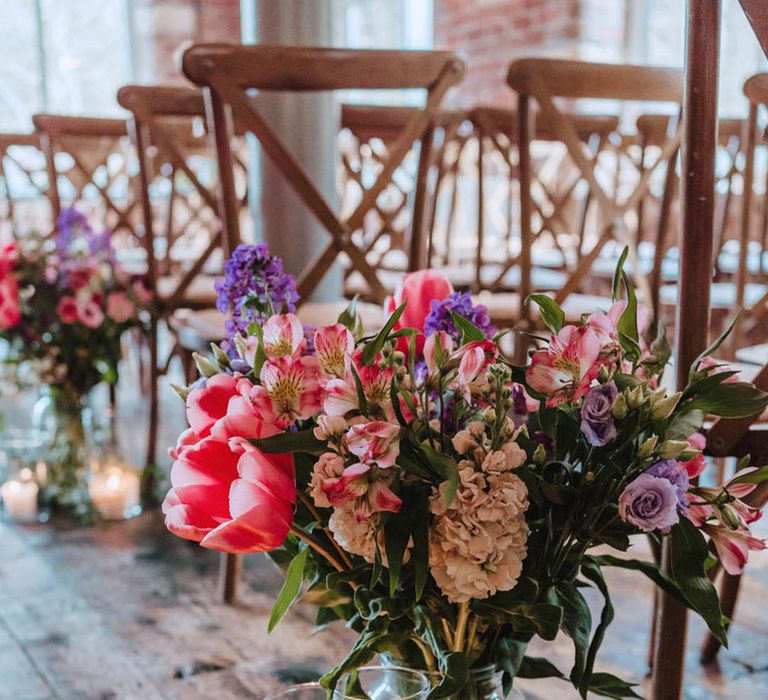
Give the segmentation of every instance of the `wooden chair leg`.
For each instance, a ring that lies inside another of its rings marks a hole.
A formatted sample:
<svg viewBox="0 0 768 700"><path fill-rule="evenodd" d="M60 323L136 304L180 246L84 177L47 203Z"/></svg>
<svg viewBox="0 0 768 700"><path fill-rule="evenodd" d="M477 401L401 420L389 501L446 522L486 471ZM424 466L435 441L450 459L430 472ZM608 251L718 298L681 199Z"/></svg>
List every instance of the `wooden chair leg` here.
<svg viewBox="0 0 768 700"><path fill-rule="evenodd" d="M220 554L219 584L220 593L224 603L229 604L236 602L238 589L242 576L242 555L228 554Z"/></svg>
<svg viewBox="0 0 768 700"><path fill-rule="evenodd" d="M156 459L156 447L158 434L157 427L159 413L158 408L159 372L158 361L158 318L152 318L147 342L149 347L149 371L150 375L149 388L149 421L145 467L150 468L154 466Z"/></svg>

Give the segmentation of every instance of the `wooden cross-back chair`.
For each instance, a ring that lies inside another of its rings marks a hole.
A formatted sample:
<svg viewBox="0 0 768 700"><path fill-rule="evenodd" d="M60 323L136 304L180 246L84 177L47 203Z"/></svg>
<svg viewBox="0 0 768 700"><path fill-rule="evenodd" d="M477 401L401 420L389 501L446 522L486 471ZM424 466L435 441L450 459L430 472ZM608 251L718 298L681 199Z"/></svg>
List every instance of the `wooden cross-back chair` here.
<svg viewBox="0 0 768 700"><path fill-rule="evenodd" d="M11 235L19 238L29 231L49 231L52 225L47 183L46 160L40 148L39 138L36 133L0 133L0 235Z"/></svg>
<svg viewBox="0 0 768 700"><path fill-rule="evenodd" d="M464 65L453 53L438 51L397 51L336 49L263 45L249 46L217 44L191 46L184 54L183 70L192 83L205 87L216 136L222 198L222 213L230 249L240 241L239 225L234 209L231 158L228 147L231 130L229 113L238 112L245 129L257 138L263 151L328 233L329 240L321 254L298 275L297 287L302 300L307 300L342 252L352 269L363 277L373 300L380 302L387 296L387 289L354 237L401 165L417 140L421 143L408 254L410 269L420 269L426 260L423 208L435 116L445 92L461 78ZM264 119L247 94L252 90L289 92L336 91L345 89L385 90L402 89L421 89L427 92L426 106L415 110L389 148L386 159L372 184L366 188L353 212L341 217L324 198L303 168Z"/></svg>
<svg viewBox="0 0 768 700"><path fill-rule="evenodd" d="M476 288L497 292L517 288L519 281L518 267L519 239L515 237L518 221L514 216L515 187L519 176L517 120L515 111L490 107L480 107L472 110L471 117L478 141L478 204L476 276ZM561 140L553 124L545 118L537 119L532 140L541 143L545 150L531 169L531 203L538 220L531 232L531 246L541 243L533 260L532 287L552 289L561 285L565 275L558 271L565 269L578 258L590 200L589 189L582 199L578 199L578 187L585 179L566 152L550 147ZM494 154L501 157L507 169L507 218L504 245L504 255L500 265L485 260L487 191L485 162ZM571 117L578 139L584 144L592 160L599 155L618 126L618 118L610 115L579 115ZM553 268L556 272L544 268Z"/></svg>
<svg viewBox="0 0 768 700"><path fill-rule="evenodd" d="M127 125L124 119L80 117L43 114L37 114L32 117L47 164L49 192L55 220L63 207L76 206L92 219L94 226L103 226L115 233L124 234L127 246L133 242L137 201L135 197L130 149L128 143Z"/></svg>
<svg viewBox="0 0 768 700"><path fill-rule="evenodd" d="M593 264L610 240L629 246L633 264L637 257L637 234L628 218L635 213L639 202L646 195L651 179L658 168L666 166L679 150L680 132L678 128L666 140L655 161L647 165L639 175L629 194L620 200L616 192L608 192L597 174L598 157L592 157L579 137L572 117L556 103L556 99L577 100L609 100L620 104L652 102L672 104L678 112L682 94L682 73L671 69L625 65L613 65L540 58L525 58L513 61L508 70L508 85L518 93L518 125L521 213L521 240L519 262L521 273L519 301L521 318L525 324L530 323L530 311L523 302L531 290L532 201L531 197L532 175L530 145L534 135L532 101L537 107L536 117L546 119L565 146L579 173L589 185L590 195L599 214L598 224L591 236L595 241L590 250L582 255L560 289L554 291L555 298L562 304L579 289L589 275ZM636 282L646 297L651 295L645 279L638 277Z"/></svg>

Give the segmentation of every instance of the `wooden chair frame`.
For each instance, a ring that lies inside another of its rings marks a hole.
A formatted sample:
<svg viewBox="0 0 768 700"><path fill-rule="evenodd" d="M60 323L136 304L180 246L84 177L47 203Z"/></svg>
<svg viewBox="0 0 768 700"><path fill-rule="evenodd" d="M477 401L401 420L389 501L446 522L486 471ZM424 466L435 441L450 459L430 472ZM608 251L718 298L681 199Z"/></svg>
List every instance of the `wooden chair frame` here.
<svg viewBox="0 0 768 700"><path fill-rule="evenodd" d="M34 133L0 133L0 179L3 191L2 196L6 203L5 217L7 218L12 233L18 235L15 216L15 198L11 190L6 171L7 163L11 163L24 177L43 199L50 201L50 189L34 181L34 171L27 169L10 151L13 147L32 148L42 152L39 135Z"/></svg>
<svg viewBox="0 0 768 700"><path fill-rule="evenodd" d="M106 167L108 156L114 149L104 148L104 155L91 163L86 161L79 152L85 140L108 146L112 142L117 145L120 140L128 135L126 122L122 119L115 119L36 114L31 118L37 131L42 149L46 156L49 184L49 194L53 208L54 219L58 219L61 209L61 198L59 188L59 173L56 167L55 159L56 153L66 152L73 160L73 172L83 180L80 186L72 182L77 194L76 200L80 198L85 187L91 185L95 188L106 209L107 214L111 213L117 220L111 227L112 231L125 230L133 235L135 231L130 217L138 201L132 196L129 172L124 173L129 181L127 194L128 198L124 205L114 201L107 188L94 180L99 168Z"/></svg>
<svg viewBox="0 0 768 700"><path fill-rule="evenodd" d="M599 231L596 244L580 261L562 288L555 293L556 301L561 302L577 288L608 241L617 237L629 246L632 255L636 243L626 229L625 216L636 207L647 192L651 176L660 165L669 161L679 148L681 135L679 128L662 148L657 160L644 169L633 192L622 203L609 195L597 180L594 164L578 134L572 119L555 105L555 99L605 99L621 101L647 101L679 104L682 99L682 73L670 69L624 65L606 65L550 59L529 58L515 61L509 67L507 82L518 94L518 123L521 211L521 256L520 318L530 321L528 307L523 303L531 290L530 278L531 218L531 178L530 145L533 135L530 99L534 99L542 116L550 122L556 135L564 143L571 158L587 183L605 222Z"/></svg>
<svg viewBox="0 0 768 700"><path fill-rule="evenodd" d="M340 253L346 253L353 268L364 277L375 299L382 302L387 292L362 250L352 241L352 233L360 229L366 214L373 209L377 199L417 139L422 143L417 179L419 201L415 202L410 251L411 266L420 267L426 256L423 234L424 220L419 213L423 206L423 188L418 185L426 180L434 119L445 92L462 78L463 64L452 52L436 52L356 50L261 45L243 46L220 44L200 44L186 50L183 60L183 72L193 83L204 87L217 143L225 236L230 250L240 241L239 225L234 210L232 168L229 147L232 113L238 114L246 130L257 138L263 150L329 234L330 240L323 251L298 277L297 285L300 298L307 300ZM253 90L298 92L349 89L426 89L426 105L410 118L389 150L388 158L373 185L367 189L355 210L344 221L333 211L304 169L254 107L245 91Z"/></svg>

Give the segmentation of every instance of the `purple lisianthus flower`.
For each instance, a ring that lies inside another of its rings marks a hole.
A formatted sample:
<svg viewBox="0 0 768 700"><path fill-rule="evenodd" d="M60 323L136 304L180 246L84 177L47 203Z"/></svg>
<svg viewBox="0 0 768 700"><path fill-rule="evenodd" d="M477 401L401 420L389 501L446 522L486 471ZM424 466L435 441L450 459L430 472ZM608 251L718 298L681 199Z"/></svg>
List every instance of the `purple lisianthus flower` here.
<svg viewBox="0 0 768 700"><path fill-rule="evenodd" d="M589 390L585 397L581 410L581 429L590 444L594 446L604 446L616 437L616 428L611 412L614 401L618 393L618 389L613 382L607 382Z"/></svg>
<svg viewBox="0 0 768 700"><path fill-rule="evenodd" d="M450 312L458 314L469 321L483 332L488 339L492 338L498 330L491 322L485 305L473 305L470 292L453 292L445 299L441 301L435 300L431 301L431 310L425 321L425 335L429 336L441 330L446 332L458 343L461 339L461 334L457 327Z"/></svg>
<svg viewBox="0 0 768 700"><path fill-rule="evenodd" d="M233 350L232 337L237 334L245 335L247 327L252 323L266 320L269 316L282 310L293 313L296 309L296 303L299 299L294 276L284 272L281 258L270 255L267 245L262 243L257 245L239 245L225 265L225 277L215 283L215 288L218 294L217 307L222 313L230 315L225 324L229 340L227 347L231 354Z"/></svg>
<svg viewBox="0 0 768 700"><path fill-rule="evenodd" d="M647 472L640 475L627 486L619 497L618 504L619 516L625 521L646 532L657 530L665 532L678 522L678 493L675 485L666 478L655 476Z"/></svg>
<svg viewBox="0 0 768 700"><path fill-rule="evenodd" d="M689 486L689 476L682 464L674 460L661 460L650 467L645 473L661 478L665 479L670 482L675 489L677 496L679 508L684 509L688 506L687 494Z"/></svg>

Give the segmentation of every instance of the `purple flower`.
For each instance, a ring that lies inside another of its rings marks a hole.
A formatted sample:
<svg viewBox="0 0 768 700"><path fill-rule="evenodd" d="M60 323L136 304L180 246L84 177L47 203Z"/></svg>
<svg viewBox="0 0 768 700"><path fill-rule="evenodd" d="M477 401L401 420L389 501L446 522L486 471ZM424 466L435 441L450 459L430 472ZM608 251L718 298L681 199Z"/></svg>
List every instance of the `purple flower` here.
<svg viewBox="0 0 768 700"><path fill-rule="evenodd" d="M487 307L483 305L473 305L470 292L452 292L444 301L432 300L431 305L431 310L425 321L425 333L428 337L441 329L452 336L457 343L461 341L461 335L451 315L452 311L468 320L477 327L490 339L496 334L497 329L491 322L487 312Z"/></svg>
<svg viewBox="0 0 768 700"><path fill-rule="evenodd" d="M581 429L590 444L594 446L604 446L616 437L616 429L611 412L613 403L618 393L618 389L613 382L607 382L589 390L585 397L581 410Z"/></svg>
<svg viewBox="0 0 768 700"><path fill-rule="evenodd" d="M659 477L646 472L640 475L627 486L619 497L618 504L619 516L625 521L646 532L650 532L654 530L667 531L678 522L678 493L676 487L668 479Z"/></svg>
<svg viewBox="0 0 768 700"><path fill-rule="evenodd" d="M645 473L669 481L675 489L677 496L679 508L684 509L688 506L687 494L689 486L689 476L686 470L682 464L674 460L661 460L650 467Z"/></svg>
<svg viewBox="0 0 768 700"><path fill-rule="evenodd" d="M231 317L225 322L229 340L238 333L245 335L248 327L251 323L263 321L273 314L281 311L284 305L286 311L295 312L298 296L294 277L284 272L281 259L271 255L266 244L250 245L240 244L225 265L225 278L216 283L215 287L218 294L217 307L221 312ZM231 341L228 345L231 353L232 347Z"/></svg>

